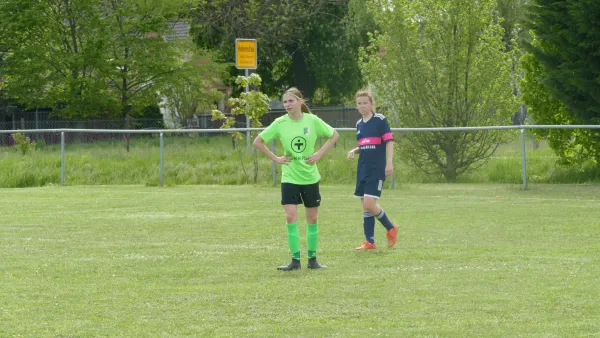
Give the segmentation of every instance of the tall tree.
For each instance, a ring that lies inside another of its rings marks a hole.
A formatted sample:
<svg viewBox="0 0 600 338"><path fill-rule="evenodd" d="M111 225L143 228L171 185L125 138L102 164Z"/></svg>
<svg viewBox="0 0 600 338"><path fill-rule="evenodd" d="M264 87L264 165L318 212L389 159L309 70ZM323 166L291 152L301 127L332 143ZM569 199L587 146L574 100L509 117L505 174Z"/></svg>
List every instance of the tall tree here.
<svg viewBox="0 0 600 338"><path fill-rule="evenodd" d="M180 42L168 38L175 22L179 21L180 14L185 10L186 0L153 0L149 1L137 0L106 0L104 4L103 11L107 14L105 18L111 31L113 38L108 43L107 50L109 58L108 67L105 71L110 89L119 94L121 118L133 113L131 109L141 109L158 101L158 89L165 78L169 75L180 70L184 62L184 54L192 47L177 46Z"/></svg>
<svg viewBox="0 0 600 338"><path fill-rule="evenodd" d="M511 50L516 47L519 42L527 38L526 30L524 28L528 6L531 0L497 0L496 12L497 12L499 22L504 31L504 41L507 46L507 50Z"/></svg>
<svg viewBox="0 0 600 338"><path fill-rule="evenodd" d="M380 104L393 114L401 127L460 127L504 124L516 109L516 105L511 84L511 55L507 53L502 39L503 31L493 16L495 0L424 0L420 1L402 0L389 0L383 8L380 1L372 0L369 4L382 33L372 39L370 53L365 53L363 71L376 93ZM502 138L502 133L490 131L407 133L407 152L412 163L426 173L441 173L448 181L454 181L461 174L483 163L495 150Z"/></svg>
<svg viewBox="0 0 600 338"><path fill-rule="evenodd" d="M58 108L57 113L66 117L115 116L125 117L139 113L147 106L159 103L158 91L164 80L182 68L184 54L192 48L191 41L187 47L183 41L170 41L174 25L188 10L191 0L42 0L3 0L0 4L0 11L6 21L0 22L0 41L7 41L10 49L2 66L8 94L29 106L43 105Z"/></svg>
<svg viewBox="0 0 600 338"><path fill-rule="evenodd" d="M536 124L549 125L560 125L585 124L582 120L569 112L565 104L557 98L552 97L544 81L548 75L545 68L532 53L525 53L521 59L522 67L525 72L520 84L523 102L527 104L527 113L535 120ZM533 134L546 139L549 145L559 158L559 164L567 166L581 164L591 160L597 165L600 161L600 139L596 131L589 129L532 129ZM532 42L535 46L540 43L536 38Z"/></svg>
<svg viewBox="0 0 600 338"><path fill-rule="evenodd" d="M598 54L600 47L600 2L593 0L534 0L533 10L529 12L529 24L539 43L529 45L529 50L536 58L545 70L546 74L543 82L551 96L564 103L568 111L583 122L596 123L600 122L600 58Z"/></svg>
<svg viewBox="0 0 600 338"><path fill-rule="evenodd" d="M201 4L195 13L197 43L201 46L219 50L223 60L233 61L234 53L234 42L236 38L255 38L258 42L258 72L263 80L262 89L270 95L277 96L288 87L297 86L311 99L320 103L338 104L363 84L357 63L358 49L366 34L348 29L355 26L349 4L357 1L301 0L282 1L270 0L214 0ZM237 74L236 70L232 68L232 74Z"/></svg>
<svg viewBox="0 0 600 338"><path fill-rule="evenodd" d="M526 76L522 82L523 98L528 107L528 112L537 123L562 124L600 124L600 59L597 54L600 49L600 2L593 0L532 0L533 4L528 13L528 24L535 41L525 46L529 53L523 57L523 63L526 70ZM548 137L550 144L565 164L582 162L592 157L596 163L600 163L600 132L592 130L566 131L552 131L536 130L536 134Z"/></svg>
<svg viewBox="0 0 600 338"><path fill-rule="evenodd" d="M160 91L163 101L161 105L167 112L173 120L174 126L179 127L184 126L184 120L191 118L195 115L201 113L210 112L216 107L215 103L223 98L223 94L215 86L223 87L221 80L225 75L227 64L220 64L212 61L212 53L202 50L198 50L191 58L190 62L187 62L182 65L182 70L174 74L165 80L165 85L161 87Z"/></svg>
<svg viewBox="0 0 600 338"><path fill-rule="evenodd" d="M82 111L102 111L111 101L106 93L107 88L104 83L98 82L96 72L103 61L103 48L106 42L110 38L102 28L102 20L96 1L88 0L69 1L65 0L5 0L0 3L0 12L4 14L0 27L0 38L7 52L2 65L3 78L7 95L29 106L55 106L58 102L68 113Z"/></svg>

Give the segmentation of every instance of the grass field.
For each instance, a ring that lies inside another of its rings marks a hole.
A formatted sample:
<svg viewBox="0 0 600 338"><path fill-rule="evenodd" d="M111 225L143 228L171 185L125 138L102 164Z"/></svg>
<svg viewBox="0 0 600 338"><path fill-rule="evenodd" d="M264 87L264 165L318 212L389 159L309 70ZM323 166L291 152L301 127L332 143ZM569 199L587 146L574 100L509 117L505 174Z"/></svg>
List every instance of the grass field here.
<svg viewBox="0 0 600 338"><path fill-rule="evenodd" d="M406 185L385 191L381 204L400 226L400 238L396 248L357 253L351 249L362 241L362 213L350 186L322 186L323 204L320 217L320 261L330 267L325 270L276 271L275 266L289 262L283 212L278 202L279 188L260 186L183 186L164 188L134 186L87 186L0 189L2 218L0 229L0 337L105 337L230 336L357 337L364 336L583 337L600 336L600 187L596 185L536 185L524 192L519 185ZM305 220L300 216L303 255L305 256ZM375 237L384 244L384 229L378 225Z"/></svg>

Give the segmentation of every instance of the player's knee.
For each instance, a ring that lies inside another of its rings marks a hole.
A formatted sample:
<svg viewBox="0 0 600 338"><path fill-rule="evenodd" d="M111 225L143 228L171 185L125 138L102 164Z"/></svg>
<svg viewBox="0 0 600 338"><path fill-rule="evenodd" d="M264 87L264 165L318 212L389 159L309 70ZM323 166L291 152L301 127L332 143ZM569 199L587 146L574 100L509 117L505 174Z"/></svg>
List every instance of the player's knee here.
<svg viewBox="0 0 600 338"><path fill-rule="evenodd" d="M318 218L315 214L315 216L307 216L307 223L312 224L318 223L317 222Z"/></svg>
<svg viewBox="0 0 600 338"><path fill-rule="evenodd" d="M364 212L368 212L372 214L374 214L377 209L377 205L373 199L373 201L369 200L368 202L365 198L365 200L363 203L363 210Z"/></svg>
<svg viewBox="0 0 600 338"><path fill-rule="evenodd" d="M297 214L295 213L291 214L286 214L286 220L288 224L291 223L292 223L297 221Z"/></svg>

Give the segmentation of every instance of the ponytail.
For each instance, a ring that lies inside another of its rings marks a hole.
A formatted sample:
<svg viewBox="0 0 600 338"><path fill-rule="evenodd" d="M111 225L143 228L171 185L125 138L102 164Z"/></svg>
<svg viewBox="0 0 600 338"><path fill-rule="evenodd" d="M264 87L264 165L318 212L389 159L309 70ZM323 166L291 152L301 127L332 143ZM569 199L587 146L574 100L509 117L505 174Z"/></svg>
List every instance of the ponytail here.
<svg viewBox="0 0 600 338"><path fill-rule="evenodd" d="M302 101L301 107L301 111L305 113L312 114L313 114L310 110L308 106L306 104L303 99L299 99Z"/></svg>

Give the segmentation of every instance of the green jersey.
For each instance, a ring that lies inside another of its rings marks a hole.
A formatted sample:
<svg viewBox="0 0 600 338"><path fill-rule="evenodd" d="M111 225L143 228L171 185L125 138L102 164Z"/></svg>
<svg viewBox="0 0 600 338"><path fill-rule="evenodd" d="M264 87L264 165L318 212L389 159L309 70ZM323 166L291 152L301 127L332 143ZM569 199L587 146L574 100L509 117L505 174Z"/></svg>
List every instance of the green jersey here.
<svg viewBox="0 0 600 338"><path fill-rule="evenodd" d="M284 151L286 156L291 157L292 161L287 164L282 166L282 175L281 182L305 185L317 183L321 178L316 164L310 164L306 163L306 158L313 155L316 142L319 136L324 136L331 137L334 133L334 129L314 114L303 113L303 118L299 120L292 120L287 114L278 118L268 127L258 135L267 143L274 139L279 139L283 145Z"/></svg>

